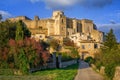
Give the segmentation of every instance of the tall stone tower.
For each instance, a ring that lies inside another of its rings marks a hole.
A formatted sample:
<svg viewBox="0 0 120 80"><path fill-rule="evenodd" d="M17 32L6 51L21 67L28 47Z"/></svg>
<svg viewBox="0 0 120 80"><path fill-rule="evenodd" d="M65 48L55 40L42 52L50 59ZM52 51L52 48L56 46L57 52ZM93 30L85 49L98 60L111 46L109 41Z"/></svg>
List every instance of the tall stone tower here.
<svg viewBox="0 0 120 80"><path fill-rule="evenodd" d="M52 19L56 20L55 21L54 25L55 35L58 35L66 37L66 17L62 11L54 11L53 14Z"/></svg>

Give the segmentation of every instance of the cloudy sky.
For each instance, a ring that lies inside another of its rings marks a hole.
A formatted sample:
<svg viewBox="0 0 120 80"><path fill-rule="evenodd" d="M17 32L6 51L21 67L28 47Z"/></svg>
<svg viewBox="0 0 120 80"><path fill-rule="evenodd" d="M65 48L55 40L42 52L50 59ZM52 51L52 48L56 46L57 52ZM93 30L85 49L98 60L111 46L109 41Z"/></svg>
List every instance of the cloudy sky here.
<svg viewBox="0 0 120 80"><path fill-rule="evenodd" d="M85 18L93 20L96 25L97 25L98 29L102 31L107 32L109 31L109 29L113 28L117 37L118 41L120 41L120 1L118 0L1 0L0 3L0 14L2 14L4 19L9 17L13 17L25 15L29 17L29 18L33 18L36 14L37 15L41 18L47 18L52 16L52 12L55 10L62 10L64 11L66 16L74 18L82 19Z"/></svg>

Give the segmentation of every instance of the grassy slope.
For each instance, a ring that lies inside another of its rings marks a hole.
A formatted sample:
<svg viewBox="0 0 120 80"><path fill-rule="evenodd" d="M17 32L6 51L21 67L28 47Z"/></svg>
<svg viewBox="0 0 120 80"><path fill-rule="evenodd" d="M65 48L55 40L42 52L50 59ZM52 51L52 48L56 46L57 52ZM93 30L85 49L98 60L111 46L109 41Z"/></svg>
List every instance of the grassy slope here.
<svg viewBox="0 0 120 80"><path fill-rule="evenodd" d="M74 65L68 66L67 68L59 69L52 69L40 71L33 73L29 75L23 76L0 76L0 80L73 80L76 74L77 74L78 64L76 64Z"/></svg>

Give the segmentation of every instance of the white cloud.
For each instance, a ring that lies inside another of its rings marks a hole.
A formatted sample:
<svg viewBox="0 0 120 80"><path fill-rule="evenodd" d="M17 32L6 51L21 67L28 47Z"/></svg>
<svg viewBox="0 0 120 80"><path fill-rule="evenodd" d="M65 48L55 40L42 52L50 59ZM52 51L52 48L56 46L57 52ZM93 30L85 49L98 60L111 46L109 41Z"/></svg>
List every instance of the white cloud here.
<svg viewBox="0 0 120 80"><path fill-rule="evenodd" d="M41 1L45 3L48 8L55 9L60 9L73 6L78 5L85 7L104 7L104 6L109 4L112 3L112 0L29 0L33 3L37 2L41 2Z"/></svg>
<svg viewBox="0 0 120 80"><path fill-rule="evenodd" d="M2 17L4 21L7 17L8 18L12 16L9 12L1 10L0 9L0 13L2 16Z"/></svg>
<svg viewBox="0 0 120 80"><path fill-rule="evenodd" d="M120 43L120 23L115 23L117 24L99 24L97 25L99 30L104 31L102 32L108 33L110 29L113 29L115 36L116 34L117 41L119 41Z"/></svg>
<svg viewBox="0 0 120 80"><path fill-rule="evenodd" d="M42 0L29 0L33 3L38 2Z"/></svg>
<svg viewBox="0 0 120 80"><path fill-rule="evenodd" d="M119 29L120 31L120 23L116 23L114 24L100 24L96 25L98 26L98 29L107 29L108 30L112 28L113 29L118 30Z"/></svg>

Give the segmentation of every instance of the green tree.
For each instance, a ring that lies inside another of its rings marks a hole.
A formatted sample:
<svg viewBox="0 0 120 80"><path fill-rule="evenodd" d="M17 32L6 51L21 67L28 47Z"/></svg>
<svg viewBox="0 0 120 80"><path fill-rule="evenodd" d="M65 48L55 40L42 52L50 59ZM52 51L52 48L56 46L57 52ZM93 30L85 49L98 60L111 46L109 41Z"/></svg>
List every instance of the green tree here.
<svg viewBox="0 0 120 80"><path fill-rule="evenodd" d="M105 66L105 71L106 75L111 79L109 80L112 80L115 70L115 67L118 65L120 65L119 61L120 63L120 48L119 50L115 35L114 34L112 29L107 33L106 38L106 42L105 40L104 45L105 46L101 47L99 55L98 54L95 60L95 63L98 68L100 68L100 66Z"/></svg>
<svg viewBox="0 0 120 80"><path fill-rule="evenodd" d="M116 38L113 32L113 29L110 29L109 33L107 33L105 43L104 41L104 46L108 47L109 49L116 48L117 48L117 43Z"/></svg>
<svg viewBox="0 0 120 80"><path fill-rule="evenodd" d="M22 73L24 74L28 73L29 66L27 56L26 56L23 48L22 48L18 51L20 52L18 56L18 61L19 65L18 66Z"/></svg>
<svg viewBox="0 0 120 80"><path fill-rule="evenodd" d="M2 14L0 14L0 22L2 19Z"/></svg>
<svg viewBox="0 0 120 80"><path fill-rule="evenodd" d="M59 41L55 39L54 39L52 40L51 40L49 44L50 44L50 48L51 46L54 50L58 51L60 48Z"/></svg>
<svg viewBox="0 0 120 80"><path fill-rule="evenodd" d="M19 21L17 24L16 34L15 39L16 41L21 40L23 40L23 33L24 35L22 28L23 26L22 21Z"/></svg>

